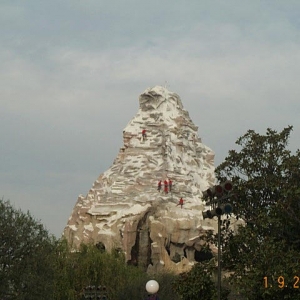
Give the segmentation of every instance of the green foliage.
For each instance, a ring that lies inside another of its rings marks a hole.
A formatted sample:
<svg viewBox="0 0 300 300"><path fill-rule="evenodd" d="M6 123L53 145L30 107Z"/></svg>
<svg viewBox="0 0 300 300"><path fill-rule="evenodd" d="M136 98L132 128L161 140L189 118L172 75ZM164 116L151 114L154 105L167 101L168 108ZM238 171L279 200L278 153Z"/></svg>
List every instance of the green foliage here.
<svg viewBox="0 0 300 300"><path fill-rule="evenodd" d="M177 300L181 299L178 295L173 288L173 282L177 276L172 274L166 273L159 274L155 275L149 275L145 272L141 272L139 277L135 277L128 281L126 285L121 289L119 291L116 298L117 300L140 299L147 299L147 293L145 287L147 282L152 279L156 280L159 284L159 292L158 290L159 299L170 300Z"/></svg>
<svg viewBox="0 0 300 300"><path fill-rule="evenodd" d="M67 245L66 241L62 241L61 244L60 255L58 259L58 263L60 270L57 274L57 295L63 299L69 300L78 299L82 296L84 288L87 286L95 286L102 285L106 286L110 295L113 299L117 289L123 285L126 276L125 265L123 256L116 253L109 254L100 250L95 245L85 245L83 244L78 252L71 252Z"/></svg>
<svg viewBox="0 0 300 300"><path fill-rule="evenodd" d="M159 294L158 292L159 296L160 299L173 300L177 300L181 299L179 295L174 287L174 284L176 280L178 277L178 275L176 275L168 273L164 273L162 274L158 274L155 278L159 284L160 285Z"/></svg>
<svg viewBox="0 0 300 300"><path fill-rule="evenodd" d="M0 292L1 298L8 299L41 299L41 295L51 294L54 288L54 277L55 271L53 263L53 255L56 244L54 238L50 236L43 226L32 217L29 212L25 213L12 207L9 201L0 200ZM50 296L48 299L52 299Z"/></svg>
<svg viewBox="0 0 300 300"><path fill-rule="evenodd" d="M123 254L121 254L114 252L110 254L100 249L93 245L86 245L82 244L80 250L77 252L71 252L67 245L66 241L61 241L61 250L58 264L61 271L57 273L57 299L64 299L68 300L81 299L83 294L84 288L88 286L106 286L109 295L109 299L117 299L117 294L134 280L141 277L142 273L139 269L126 265Z"/></svg>
<svg viewBox="0 0 300 300"><path fill-rule="evenodd" d="M298 229L300 224L300 195L299 191L300 169L300 154L299 149L294 156L287 148L289 136L292 130L291 125L278 133L272 129L267 129L266 135L260 135L251 130L237 140L237 144L242 147L240 152L231 149L227 158L216 170L218 180L231 179L235 187L234 191L235 197L231 199L234 209L234 213L245 221L245 226L241 227L236 235L228 229L223 231L223 266L233 272L231 282L245 299L298 299L299 295L299 290L293 287L294 276L300 276L299 268L300 254L300 233ZM279 289L277 280L279 276L283 276L285 280L285 285ZM264 277L268 277L269 285L265 288Z"/></svg>
<svg viewBox="0 0 300 300"><path fill-rule="evenodd" d="M190 272L184 273L177 278L174 283L174 288L175 292L179 294L183 300L193 300L197 299L206 300L210 300L215 299L216 295L216 288L215 284L212 279L212 274L215 267L213 260L209 262L203 262L195 264Z"/></svg>
<svg viewBox="0 0 300 300"><path fill-rule="evenodd" d="M97 286L101 285L106 287L108 294L109 300L145 299L146 295L145 287L148 280L154 279L137 267L126 265L124 255L115 250L110 254L93 245L86 245L82 244L79 252L71 252L67 245L66 241L62 240L57 251L57 265L56 290L55 299L73 300L82 299L85 286ZM172 289L172 284L175 276L168 274L161 274L154 278L159 282L160 286L159 295L161 299L170 300L174 300L179 299Z"/></svg>

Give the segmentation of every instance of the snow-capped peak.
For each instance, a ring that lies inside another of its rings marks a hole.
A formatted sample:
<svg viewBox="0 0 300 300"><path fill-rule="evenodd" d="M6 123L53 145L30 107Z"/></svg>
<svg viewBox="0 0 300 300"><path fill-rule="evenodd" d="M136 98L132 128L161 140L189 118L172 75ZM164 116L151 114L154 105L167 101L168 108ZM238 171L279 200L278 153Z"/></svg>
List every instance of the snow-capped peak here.
<svg viewBox="0 0 300 300"><path fill-rule="evenodd" d="M178 267L185 271L190 264L177 265L172 260L176 252L184 256L184 246L189 247L189 260L193 257L193 251L201 248L201 237L204 231L204 226L213 226L202 219L203 208L202 192L214 183L214 153L210 148L203 144L198 135L198 127L192 122L187 111L183 107L180 97L175 93L169 91L164 87L156 86L147 89L140 95L139 100L140 107L137 113L123 130L123 144L111 167L100 175L85 197L79 197L66 227L64 235L75 248L83 242L103 243L108 251L114 248L121 248L125 252L126 260L134 264L137 263L145 267L152 268L156 271L163 265L159 262L164 261L164 267L178 271ZM158 186L158 181L162 181L162 188ZM152 266L145 265L151 260ZM141 236L144 231L146 236Z"/></svg>

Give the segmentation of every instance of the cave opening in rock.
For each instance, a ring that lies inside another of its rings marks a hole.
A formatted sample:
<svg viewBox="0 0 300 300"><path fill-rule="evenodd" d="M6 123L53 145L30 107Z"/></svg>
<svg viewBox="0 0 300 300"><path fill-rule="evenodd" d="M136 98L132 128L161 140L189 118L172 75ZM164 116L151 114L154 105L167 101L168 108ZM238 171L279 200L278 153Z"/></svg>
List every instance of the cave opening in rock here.
<svg viewBox="0 0 300 300"><path fill-rule="evenodd" d="M99 243L95 243L97 244L95 245L97 249L101 251L101 252L105 252L106 250L105 245L101 242L97 242Z"/></svg>
<svg viewBox="0 0 300 300"><path fill-rule="evenodd" d="M129 265L137 266L138 264L138 241L136 241L135 245L132 247L131 252L131 260L130 260L126 263Z"/></svg>
<svg viewBox="0 0 300 300"><path fill-rule="evenodd" d="M200 262L212 259L213 257L213 255L211 251L207 249L202 249L199 251L195 250L195 252L194 257L195 261Z"/></svg>

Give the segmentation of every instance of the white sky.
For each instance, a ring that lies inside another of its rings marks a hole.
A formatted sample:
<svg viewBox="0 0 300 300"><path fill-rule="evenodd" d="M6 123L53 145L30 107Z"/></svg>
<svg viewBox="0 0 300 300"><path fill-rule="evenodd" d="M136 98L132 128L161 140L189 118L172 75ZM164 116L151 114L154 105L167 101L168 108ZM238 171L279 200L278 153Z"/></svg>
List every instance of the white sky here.
<svg viewBox="0 0 300 300"><path fill-rule="evenodd" d="M0 108L0 133L1 139L0 172L0 196L10 200L16 207L30 212L45 225L50 232L59 236L66 224L79 194L86 194L99 175L110 167L122 144L122 131L138 109L138 96L148 87L168 83L168 89L179 94L195 125L199 126L199 135L204 143L216 152L216 166L223 161L229 150L235 148L235 141L250 128L264 134L268 127L280 131L289 124L294 126L289 148L293 151L299 148L300 126L300 102L298 98L300 90L300 0L250 0L205 1L197 0L183 1L63 0L40 1L2 0L0 5Z"/></svg>

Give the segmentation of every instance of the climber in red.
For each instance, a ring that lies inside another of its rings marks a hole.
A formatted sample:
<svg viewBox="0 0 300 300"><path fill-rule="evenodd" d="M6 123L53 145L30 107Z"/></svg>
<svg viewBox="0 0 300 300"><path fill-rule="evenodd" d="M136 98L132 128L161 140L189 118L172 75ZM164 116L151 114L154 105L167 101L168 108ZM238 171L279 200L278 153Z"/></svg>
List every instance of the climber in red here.
<svg viewBox="0 0 300 300"><path fill-rule="evenodd" d="M184 201L183 198L180 198L179 202L176 206L180 205L181 206L181 210L184 203L182 202Z"/></svg>
<svg viewBox="0 0 300 300"><path fill-rule="evenodd" d="M172 180L169 179L169 191L172 192Z"/></svg>
<svg viewBox="0 0 300 300"><path fill-rule="evenodd" d="M145 140L147 136L146 135L146 130L144 129L142 130L142 134L143 142Z"/></svg>
<svg viewBox="0 0 300 300"><path fill-rule="evenodd" d="M168 191L168 183L166 179L164 182L164 191L167 195Z"/></svg>
<svg viewBox="0 0 300 300"><path fill-rule="evenodd" d="M160 192L162 184L161 179L158 183L158 191Z"/></svg>

